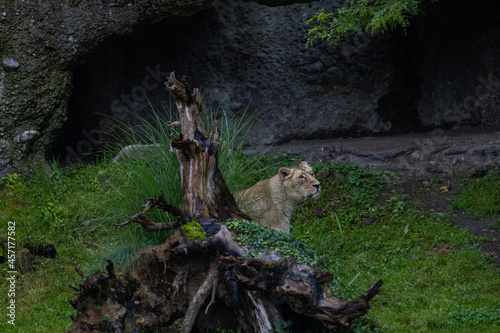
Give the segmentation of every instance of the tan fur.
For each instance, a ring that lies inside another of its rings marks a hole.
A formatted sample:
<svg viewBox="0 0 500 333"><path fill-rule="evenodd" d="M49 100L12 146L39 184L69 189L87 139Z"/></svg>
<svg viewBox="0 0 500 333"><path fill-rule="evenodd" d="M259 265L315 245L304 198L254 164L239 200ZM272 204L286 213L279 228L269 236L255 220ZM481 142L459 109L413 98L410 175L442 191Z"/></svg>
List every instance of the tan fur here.
<svg viewBox="0 0 500 333"><path fill-rule="evenodd" d="M236 192L235 197L238 202L239 207L258 223L268 226L274 229L286 232L290 232L290 219L297 202L305 198L318 198L320 195L320 183L319 183L307 162L301 162L299 166L290 168L283 167L279 169L278 174L268 179L259 182L255 185L247 189Z"/></svg>

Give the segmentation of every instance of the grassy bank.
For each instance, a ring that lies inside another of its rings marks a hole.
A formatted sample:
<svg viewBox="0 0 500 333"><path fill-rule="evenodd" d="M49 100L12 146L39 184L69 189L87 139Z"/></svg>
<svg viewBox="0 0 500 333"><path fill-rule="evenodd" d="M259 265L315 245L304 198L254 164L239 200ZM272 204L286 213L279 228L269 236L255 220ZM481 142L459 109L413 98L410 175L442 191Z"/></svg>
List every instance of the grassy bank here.
<svg viewBox="0 0 500 333"><path fill-rule="evenodd" d="M320 200L305 202L294 216L292 233L295 238L304 242L314 251L322 268L333 273L336 277L331 287L342 298L355 297L378 279L385 280L381 292L373 300L370 316L357 321L351 331L424 332L500 332L500 273L477 248L477 240L467 232L454 226L452 214L421 211L409 204L405 198L389 190L395 176L349 166L335 165L330 167L333 175L322 179L323 194ZM83 165L53 170L48 173L40 171L29 177L12 176L3 181L0 190L0 212L2 243L5 247L8 220L16 222L15 236L17 248L16 313L15 330L3 319L0 323L1 332L64 332L72 325L69 316L75 312L66 300L75 294L67 285L76 285L83 279L73 271L76 264L81 264L84 271L89 273L101 267L104 260L112 254L116 256L133 256L133 252L146 244L140 228L128 228L125 233L116 231L101 204L116 187L116 178L111 177L117 168L103 163L95 165ZM19 249L49 243L55 244L57 256L53 259L36 256L32 267L23 259ZM168 234L149 235L152 243L161 242ZM2 282L7 280L9 267L7 262L2 265ZM2 297L0 305L4 314L7 306L6 297ZM2 283L0 293L7 296L7 283Z"/></svg>
<svg viewBox="0 0 500 333"><path fill-rule="evenodd" d="M472 179L465 182L463 189L454 199L453 203L455 207L472 217L482 219L500 215L500 174L499 170L492 170L484 177L476 179Z"/></svg>
<svg viewBox="0 0 500 333"><path fill-rule="evenodd" d="M500 332L500 274L491 261L479 251L476 238L454 225L452 214L420 210L402 195L391 190L391 184L398 179L395 175L340 165L329 166L332 175L321 178L323 193L318 201L304 201L292 220L292 235L312 248L320 266L337 276L330 287L341 297L347 299L358 295L379 279L385 280L381 291L373 300L370 315L356 321L350 330L354 332L384 331L393 332ZM112 226L142 203L146 197L164 189L169 178L158 178L166 170L156 156L154 162L131 160L118 165L103 163L49 169L38 168L31 176L13 175L0 183L0 240L6 256L9 220L15 223L16 265L16 327L9 325L5 316L8 298L9 261L1 265L0 305L2 316L0 332L65 332L71 325L70 315L75 313L68 301L75 293L67 285L76 286L82 279L73 268L80 263L83 271L89 274L103 267L104 259L109 258L126 264L139 248L163 242L169 233L144 233L141 228L131 225L118 231ZM250 173L253 179L267 176L278 169L277 165L290 164L291 160L282 154L279 160L258 158L251 160L232 152L245 165L233 164L235 168L244 168L233 174ZM31 258L21 251L24 246L32 249L49 243L54 245L58 252L54 259L37 256ZM466 187L461 196L471 198ZM489 175L481 181L488 182L495 176ZM139 183L137 172L142 173L144 179ZM234 188L239 181L234 179L230 181ZM144 182L151 184L151 188L143 188ZM477 189L478 185L473 181L471 186ZM326 167L318 164L315 169Z"/></svg>
<svg viewBox="0 0 500 333"><path fill-rule="evenodd" d="M372 303L370 321L362 320L358 323L358 330L378 329L391 332L500 332L500 275L493 262L479 251L477 238L453 224L453 216L450 212L439 213L419 209L406 197L391 190L391 185L396 179L393 175L337 165L332 167L333 176L323 181L323 194L320 201L304 203L302 209L295 215L292 233L313 248L323 258L324 268L337 274L337 292L345 297L356 296L378 279L385 280L382 289ZM469 197L469 201L477 202L476 197ZM461 195L469 191L467 186Z"/></svg>

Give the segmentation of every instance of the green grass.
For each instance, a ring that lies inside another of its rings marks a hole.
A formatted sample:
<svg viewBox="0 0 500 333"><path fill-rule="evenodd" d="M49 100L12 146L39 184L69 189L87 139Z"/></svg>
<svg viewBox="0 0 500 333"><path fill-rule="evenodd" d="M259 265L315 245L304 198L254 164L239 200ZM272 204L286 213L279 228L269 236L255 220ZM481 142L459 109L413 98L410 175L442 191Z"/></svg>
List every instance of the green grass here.
<svg viewBox="0 0 500 333"><path fill-rule="evenodd" d="M39 168L31 178L14 175L2 181L0 187L0 242L5 252L6 248L8 221L16 222L15 236L17 273L16 286L16 326L12 327L5 319L5 311L7 304L7 286L4 282L10 269L6 264L2 264L0 291L0 305L2 316L0 323L0 332L62 332L69 329L71 322L68 316L75 313L67 300L75 294L67 285L76 285L82 280L73 269L79 263L86 265L103 259L102 254L96 251L95 246L105 240L107 232L84 222L100 214L89 202L101 189L101 165L82 165L61 170L56 168L46 174L43 168ZM22 264L19 251L23 246L53 243L57 251L56 259L36 258L38 264L35 270L21 270Z"/></svg>
<svg viewBox="0 0 500 333"><path fill-rule="evenodd" d="M105 173L107 178L105 184L108 189L106 194L96 205L104 214L95 219L97 223L109 225L123 222L123 216L134 216L136 207L140 208L149 197L163 193L166 201L175 206L182 206L181 183L177 158L170 150L170 135L178 135L177 130L169 127L170 123L177 119L165 105L162 111L151 108L147 117L141 120L137 128L127 130L120 134L117 147L129 145L143 145L142 149L133 150L117 162L108 166ZM231 191L248 187L259 179L266 177L278 169L277 163L281 160L262 158L265 150L248 157L241 153L245 139L252 130L251 119L246 120L242 117L228 118L223 110L207 111L204 120L208 133L216 122L221 130L220 145L218 153L219 167L227 185ZM106 258L111 259L117 265L133 264L134 255L139 249L162 243L169 237L172 231L147 232L140 225L133 223L121 229L119 235L105 245ZM156 222L174 222L175 218L158 210L153 210L147 214L150 219ZM246 148L251 152L257 151L258 143ZM119 150L111 148L107 155L115 156Z"/></svg>
<svg viewBox="0 0 500 333"><path fill-rule="evenodd" d="M471 216L477 218L482 219L500 215L500 173L498 169L489 172L485 177L467 181L463 186L460 193L455 198L453 202L454 206Z"/></svg>
<svg viewBox="0 0 500 333"><path fill-rule="evenodd" d="M380 279L385 280L381 291L372 301L370 316L356 321L350 331L363 332L374 327L387 332L494 332L500 330L498 322L500 293L500 274L477 248L475 238L452 224L452 215L444 213L421 212L412 207L400 196L386 189L393 176L349 166L333 165L334 176L322 182L323 193L320 201L304 201L292 220L292 236L310 246L324 269L332 272L336 277L331 287L339 296L348 299L362 293L371 284ZM69 316L75 312L66 300L75 294L67 285L76 285L83 280L73 270L79 262L86 271L102 267L111 243L118 244L120 240L131 236L123 233L114 229L110 220L99 220L107 215L96 202L110 195L117 185L109 185L117 180L110 176L118 167L102 163L95 165L83 165L62 169L55 169L47 175L40 170L30 178L14 176L4 181L0 189L2 229L2 235L6 235L7 221L17 221L16 238L19 246L28 242L54 243L58 251L56 259L37 258L40 263L36 270L24 272L18 278L20 289L16 297L17 311L16 332L63 332L71 326ZM126 247L115 247L115 252L123 256L133 257L138 245ZM12 328L1 320L0 331L8 331ZM373 224L365 225L362 221L366 218L373 218ZM0 306L5 309L7 299L2 296ZM7 276L5 263L2 272L2 281ZM6 294L6 285L2 284L0 293Z"/></svg>
<svg viewBox="0 0 500 333"><path fill-rule="evenodd" d="M476 238L452 224L452 214L419 211L403 196L390 191L390 184L396 176L392 174L339 165L329 166L334 176L322 180L322 197L317 201L304 201L293 217L291 236L311 247L309 253L322 269L332 272L335 278L330 288L343 299L355 298L380 278L385 280L380 292L373 300L370 314L354 322L350 332L499 332L500 275L488 258L479 251ZM70 315L76 314L67 301L76 294L67 285L75 286L83 280L73 269L78 263L87 274L103 268L105 258L124 264L133 263L134 254L141 248L164 241L169 236L168 232L146 233L139 226L129 225L117 231L112 224L123 222L123 216L130 216L149 196L163 192L173 204L180 204L179 182L175 158L168 151L167 132L144 123L141 136L130 136L127 143L165 143L153 149L153 155L130 156L116 165L105 161L59 169L56 162L49 168L37 167L31 176L14 175L0 181L0 242L5 249L9 221L16 221L17 269L21 268L19 253L22 246L53 243L58 251L55 259L37 258L36 269L20 271L17 277L16 310L16 328L7 324L4 316L7 303L7 264L1 264L0 283L1 332L64 332L71 326ZM235 128L236 120L229 120L220 115L218 119L227 134L220 151L221 169L232 190L242 188L277 172L278 167L296 162L284 153L275 159L240 155L241 143L234 138L245 134L248 124L242 123ZM499 176L493 173L475 183L495 184ZM151 214L151 218L157 221L168 220L168 216ZM367 225L362 221L374 221ZM314 167L317 171L323 164Z"/></svg>
<svg viewBox="0 0 500 333"><path fill-rule="evenodd" d="M334 176L326 180L322 178L322 198L318 201L304 202L301 209L294 216L292 223L292 233L311 247L316 248L323 257L323 268L334 273L337 277L331 287L339 295L345 298L358 296L373 283L380 279L385 280L380 292L373 300L369 320L353 330L359 332L371 326L390 332L500 332L500 274L489 259L482 254L477 246L477 239L452 223L454 217L449 213L421 212L406 201L404 197L387 190L387 175L350 166L333 165ZM362 221L369 218L374 221L366 226Z"/></svg>

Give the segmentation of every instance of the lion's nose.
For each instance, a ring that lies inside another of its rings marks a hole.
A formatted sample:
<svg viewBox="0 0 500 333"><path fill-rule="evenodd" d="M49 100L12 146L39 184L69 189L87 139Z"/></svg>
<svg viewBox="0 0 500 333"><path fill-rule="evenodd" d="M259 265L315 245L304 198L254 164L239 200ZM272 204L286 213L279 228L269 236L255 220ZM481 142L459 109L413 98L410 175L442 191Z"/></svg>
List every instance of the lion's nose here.
<svg viewBox="0 0 500 333"><path fill-rule="evenodd" d="M319 190L320 186L320 183L315 183L317 184L313 184L313 188L314 187Z"/></svg>

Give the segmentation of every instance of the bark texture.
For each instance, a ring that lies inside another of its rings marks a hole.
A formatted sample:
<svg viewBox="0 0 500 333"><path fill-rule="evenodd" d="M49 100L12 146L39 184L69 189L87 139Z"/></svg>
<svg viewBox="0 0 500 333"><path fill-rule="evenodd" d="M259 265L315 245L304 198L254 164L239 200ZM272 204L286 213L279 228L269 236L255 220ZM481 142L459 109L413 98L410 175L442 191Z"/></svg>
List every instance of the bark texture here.
<svg viewBox="0 0 500 333"><path fill-rule="evenodd" d="M184 78L182 84L176 79L174 73L171 73L165 85L175 101L179 112L179 121L172 125L180 127L181 133L178 137L171 136L171 149L177 156L180 166L184 210L186 214L197 221L204 222L209 220L224 221L230 218L244 219L250 218L240 211L223 178L217 164L217 159L220 137L219 127L215 124L208 135L204 124L201 118L202 106L201 94L197 88L192 90Z"/></svg>

